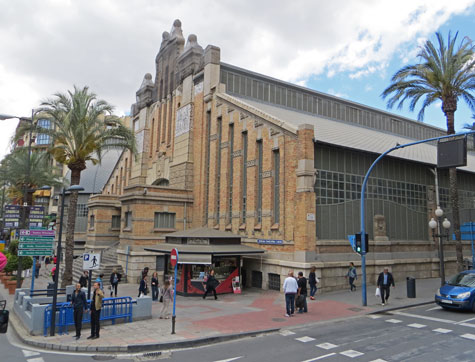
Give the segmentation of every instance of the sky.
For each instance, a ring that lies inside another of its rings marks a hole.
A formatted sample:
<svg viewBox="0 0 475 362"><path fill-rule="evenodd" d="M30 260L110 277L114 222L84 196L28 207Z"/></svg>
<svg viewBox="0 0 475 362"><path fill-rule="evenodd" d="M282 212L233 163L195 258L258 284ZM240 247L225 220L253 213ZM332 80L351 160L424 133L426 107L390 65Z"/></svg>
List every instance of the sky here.
<svg viewBox="0 0 475 362"><path fill-rule="evenodd" d="M435 41L434 32L441 31L446 38L449 31L459 32L459 40L466 36L475 41L475 0L364 0L356 1L334 0L261 0L222 1L146 0L0 0L0 114L27 116L43 101L57 92L65 92L75 86L87 86L101 98L115 106L115 114L127 114L145 73L154 73L155 58L160 46L163 31L170 31L174 19L181 19L185 38L195 33L204 49L209 43L221 47L221 61L380 109L386 109L386 103L379 95L389 84L392 75L404 65L416 63L418 51L427 39ZM15 119L0 121L0 160L8 151L10 138L17 124ZM424 121L441 128L446 128L440 102L428 108ZM455 117L457 130L474 121L468 108L460 100ZM416 120L417 112L411 114L406 107L401 110L393 109L394 113Z"/></svg>

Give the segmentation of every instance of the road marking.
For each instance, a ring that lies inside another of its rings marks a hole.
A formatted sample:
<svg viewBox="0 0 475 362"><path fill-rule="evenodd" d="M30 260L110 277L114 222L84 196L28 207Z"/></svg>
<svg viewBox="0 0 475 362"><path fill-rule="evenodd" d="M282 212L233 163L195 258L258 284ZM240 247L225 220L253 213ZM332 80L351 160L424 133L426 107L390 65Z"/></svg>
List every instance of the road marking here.
<svg viewBox="0 0 475 362"><path fill-rule="evenodd" d="M378 319L382 317L379 315L367 315L367 317L373 319Z"/></svg>
<svg viewBox="0 0 475 362"><path fill-rule="evenodd" d="M475 340L475 335L473 334L463 334L465 335L461 335L461 337L472 340Z"/></svg>
<svg viewBox="0 0 475 362"><path fill-rule="evenodd" d="M422 328L426 327L426 325L415 323L411 324L409 324L408 327L417 328L419 329Z"/></svg>
<svg viewBox="0 0 475 362"><path fill-rule="evenodd" d="M313 341L316 339L311 337L305 336L304 337L296 338L296 340L301 342L306 343L312 341Z"/></svg>
<svg viewBox="0 0 475 362"><path fill-rule="evenodd" d="M475 328L475 325L473 324L466 323L462 323L458 325L468 327Z"/></svg>
<svg viewBox="0 0 475 362"><path fill-rule="evenodd" d="M381 359L377 359L372 361L370 362L388 362L385 360Z"/></svg>
<svg viewBox="0 0 475 362"><path fill-rule="evenodd" d="M438 329L434 329L433 332L442 333L444 334L452 332L452 330L448 329L440 328L436 328Z"/></svg>
<svg viewBox="0 0 475 362"><path fill-rule="evenodd" d="M348 357L353 358L358 357L363 355L365 354L354 350L348 350L346 351L340 352L340 354Z"/></svg>
<svg viewBox="0 0 475 362"><path fill-rule="evenodd" d="M24 357L28 358L31 357L40 355L40 353L38 352L27 350L22 350L22 351L24 355Z"/></svg>
<svg viewBox="0 0 475 362"><path fill-rule="evenodd" d="M336 353L329 353L331 354L324 355L311 359L309 359L301 362L311 362L323 359L329 357L336 355Z"/></svg>
<svg viewBox="0 0 475 362"><path fill-rule="evenodd" d="M223 360L215 361L216 362L229 362L234 361L238 359L243 358L243 356L238 356L240 357L236 357Z"/></svg>
<svg viewBox="0 0 475 362"><path fill-rule="evenodd" d="M283 330L279 333L283 336L287 336L296 334L295 333L295 332L288 330Z"/></svg>
<svg viewBox="0 0 475 362"><path fill-rule="evenodd" d="M432 307L432 308L425 310L427 311L431 311L441 309L443 308L439 306L435 306L437 307Z"/></svg>
<svg viewBox="0 0 475 362"><path fill-rule="evenodd" d="M475 318L469 318L471 319L467 319L456 323L457 324L463 324L467 322L475 320Z"/></svg>
<svg viewBox="0 0 475 362"><path fill-rule="evenodd" d="M331 343L324 343L316 345L317 347L327 350L332 349L338 347L338 346Z"/></svg>
<svg viewBox="0 0 475 362"><path fill-rule="evenodd" d="M428 320L445 323L451 324L455 324L456 322L456 321L445 319L430 317L426 316L414 315L409 313L399 312L395 311L397 312L392 312L393 314L410 317L412 318L416 318Z"/></svg>
<svg viewBox="0 0 475 362"><path fill-rule="evenodd" d="M34 358L26 360L29 362L44 362L43 358L41 357L37 357L39 358Z"/></svg>
<svg viewBox="0 0 475 362"><path fill-rule="evenodd" d="M386 321L386 322L395 324L403 322L401 320L393 319L389 319L387 320Z"/></svg>

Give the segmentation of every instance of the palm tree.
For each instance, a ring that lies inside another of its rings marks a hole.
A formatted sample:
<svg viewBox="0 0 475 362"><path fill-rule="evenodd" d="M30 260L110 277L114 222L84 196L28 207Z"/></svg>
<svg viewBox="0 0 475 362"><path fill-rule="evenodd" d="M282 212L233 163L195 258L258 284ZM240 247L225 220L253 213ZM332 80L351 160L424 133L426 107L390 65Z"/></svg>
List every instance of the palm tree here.
<svg viewBox="0 0 475 362"><path fill-rule="evenodd" d="M418 120L422 121L424 117L424 111L428 106L437 101L442 101L442 110L445 114L447 126L447 134L455 134L454 116L459 98L465 101L471 110L475 110L475 98L472 93L475 88L475 48L471 40L465 36L457 47L456 45L458 32L453 38L449 32L447 45L440 33L436 33L438 45L436 47L429 39L418 53L420 60L418 64L405 66L393 75L390 86L385 89L382 94L383 98L389 97L387 104L388 108L392 108L397 103L400 110L405 100L410 99L409 109L413 111L420 100L423 100L418 116ZM463 270L463 253L461 240L459 207L456 168L449 169L450 196L453 215L454 230L456 237L456 245L457 265L459 270Z"/></svg>
<svg viewBox="0 0 475 362"><path fill-rule="evenodd" d="M6 156L1 163L1 181L9 186L9 194L11 198L21 204L26 201L31 206L33 194L27 191L27 195L24 195L25 185L27 190L36 189L43 186L59 187L64 184L60 174L60 170L54 168L51 164L51 157L47 153L41 152L33 152L30 156L30 161L28 161L28 151L24 148L18 148ZM26 171L30 166L30 172Z"/></svg>
<svg viewBox="0 0 475 362"><path fill-rule="evenodd" d="M86 161L90 161L94 164L100 163L103 152L111 148L128 149L135 153L135 137L133 131L125 126L119 118L112 115L113 107L105 101L97 99L96 94L90 92L88 86L81 89L75 86L73 91L65 93L57 93L51 98L44 101L38 111L45 118L49 118L53 126L48 130L36 128L36 132L51 135L51 146L48 151L57 161L67 166L71 172L71 185L79 185L82 171L86 168ZM65 253L65 268L62 281L62 287L72 284L72 275L75 220L78 196L77 190L70 197L68 214Z"/></svg>

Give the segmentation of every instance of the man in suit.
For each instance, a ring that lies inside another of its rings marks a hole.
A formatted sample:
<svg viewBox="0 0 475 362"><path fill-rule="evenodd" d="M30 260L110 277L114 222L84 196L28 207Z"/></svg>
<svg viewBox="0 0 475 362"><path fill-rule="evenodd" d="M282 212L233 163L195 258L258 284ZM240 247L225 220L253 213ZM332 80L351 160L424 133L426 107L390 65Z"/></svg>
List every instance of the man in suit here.
<svg viewBox="0 0 475 362"><path fill-rule="evenodd" d="M99 338L100 324L99 319L100 321L100 315L102 306L102 302L104 295L100 287L99 282L95 282L93 286L94 288L94 292L93 297L91 301L91 308L90 306L91 314L91 334L87 339L95 339Z"/></svg>
<svg viewBox="0 0 475 362"><path fill-rule="evenodd" d="M383 307L388 301L388 299L390 295L390 288L391 284L394 288L395 286L394 280L392 274L388 272L388 268L384 268L383 272L379 274L377 282L377 286L381 289L380 290Z"/></svg>

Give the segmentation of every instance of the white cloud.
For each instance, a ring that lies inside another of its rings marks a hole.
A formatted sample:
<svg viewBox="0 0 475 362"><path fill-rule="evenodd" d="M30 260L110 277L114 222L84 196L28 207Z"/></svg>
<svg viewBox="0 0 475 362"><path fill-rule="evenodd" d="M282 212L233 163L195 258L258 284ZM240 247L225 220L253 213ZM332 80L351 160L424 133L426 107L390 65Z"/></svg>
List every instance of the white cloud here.
<svg viewBox="0 0 475 362"><path fill-rule="evenodd" d="M341 98L347 98L348 100L349 96L347 94L340 92L337 91L332 88L331 88L327 90L327 93L334 96Z"/></svg>
<svg viewBox="0 0 475 362"><path fill-rule="evenodd" d="M243 0L237 3L231 0L194 2L190 1L106 0L61 1L57 0L30 1L26 0L0 0L0 113L28 114L30 109L37 106L41 100L57 91L71 89L73 84L86 85L117 107L118 113L127 112L145 73L154 73L154 60L160 45L162 31L169 30L175 17L182 20L185 37L191 33L197 34L201 46L212 44L220 47L223 61L285 80L303 83L312 75L332 75L345 71L350 72L354 78L362 77L379 71L383 73L390 59L396 56L404 60L409 59L418 51L417 46L435 31L453 15L465 12L475 1L417 0L383 1L370 0L349 2L344 0L326 1Z"/></svg>

